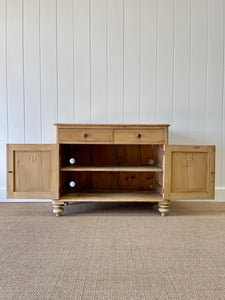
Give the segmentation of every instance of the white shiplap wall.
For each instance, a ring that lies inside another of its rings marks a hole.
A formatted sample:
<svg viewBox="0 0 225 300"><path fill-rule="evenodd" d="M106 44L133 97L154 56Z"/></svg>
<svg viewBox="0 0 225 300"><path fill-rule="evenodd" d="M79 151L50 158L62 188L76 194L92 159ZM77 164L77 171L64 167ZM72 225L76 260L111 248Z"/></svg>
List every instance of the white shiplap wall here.
<svg viewBox="0 0 225 300"><path fill-rule="evenodd" d="M54 122L131 123L170 123L170 143L185 144L213 144L217 145L216 160L216 187L225 189L225 93L224 68L225 0L0 0L0 188L5 188L5 143L55 143L55 133Z"/></svg>

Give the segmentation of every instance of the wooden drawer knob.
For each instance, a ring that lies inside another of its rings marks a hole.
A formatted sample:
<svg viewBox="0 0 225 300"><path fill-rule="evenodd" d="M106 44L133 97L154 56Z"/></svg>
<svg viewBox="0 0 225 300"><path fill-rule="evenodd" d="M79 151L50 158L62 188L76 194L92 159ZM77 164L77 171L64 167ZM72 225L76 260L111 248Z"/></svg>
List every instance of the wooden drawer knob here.
<svg viewBox="0 0 225 300"><path fill-rule="evenodd" d="M83 137L85 138L89 135L87 133L83 133Z"/></svg>
<svg viewBox="0 0 225 300"><path fill-rule="evenodd" d="M137 135L137 138L141 138L141 134L139 132Z"/></svg>

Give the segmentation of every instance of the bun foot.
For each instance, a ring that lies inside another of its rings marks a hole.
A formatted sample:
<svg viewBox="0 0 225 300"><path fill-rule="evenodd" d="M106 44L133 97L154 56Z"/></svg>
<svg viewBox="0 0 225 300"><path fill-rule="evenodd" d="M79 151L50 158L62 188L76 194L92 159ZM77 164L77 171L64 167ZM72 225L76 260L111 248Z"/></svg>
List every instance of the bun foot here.
<svg viewBox="0 0 225 300"><path fill-rule="evenodd" d="M158 210L161 214L161 216L166 216L166 215L169 211L170 202L169 200L165 200L158 203L158 205L159 206Z"/></svg>
<svg viewBox="0 0 225 300"><path fill-rule="evenodd" d="M56 214L57 217L61 216L62 212L63 214L64 208L63 210L64 203L63 203L59 201L54 200L52 201L53 207L53 213Z"/></svg>

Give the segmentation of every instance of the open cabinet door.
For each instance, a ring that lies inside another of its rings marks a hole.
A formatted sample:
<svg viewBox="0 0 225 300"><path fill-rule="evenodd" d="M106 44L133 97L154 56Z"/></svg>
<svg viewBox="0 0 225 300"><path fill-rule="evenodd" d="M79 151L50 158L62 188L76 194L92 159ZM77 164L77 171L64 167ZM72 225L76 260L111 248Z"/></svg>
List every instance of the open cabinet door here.
<svg viewBox="0 0 225 300"><path fill-rule="evenodd" d="M164 198L172 200L195 199L214 199L215 179L215 146L199 146L169 145L165 145L165 173Z"/></svg>
<svg viewBox="0 0 225 300"><path fill-rule="evenodd" d="M7 198L40 199L38 198L47 199L58 199L59 183L59 149L57 144L40 144L36 145L20 144L7 144Z"/></svg>

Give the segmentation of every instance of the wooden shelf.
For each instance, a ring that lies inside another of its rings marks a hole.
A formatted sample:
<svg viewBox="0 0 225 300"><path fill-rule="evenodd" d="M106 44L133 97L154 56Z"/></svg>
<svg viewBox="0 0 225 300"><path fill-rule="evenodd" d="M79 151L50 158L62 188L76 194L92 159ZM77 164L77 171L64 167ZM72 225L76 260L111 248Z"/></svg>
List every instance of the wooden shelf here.
<svg viewBox="0 0 225 300"><path fill-rule="evenodd" d="M108 192L108 191L104 192L104 191L99 192L97 191L90 192L72 193L65 193L60 199L60 201L65 202L156 202L163 201L162 195L157 192L143 191L119 191L117 190L116 192L112 191Z"/></svg>
<svg viewBox="0 0 225 300"><path fill-rule="evenodd" d="M104 171L108 172L110 171L125 172L163 172L163 170L161 167L155 166L66 166L68 167L63 167L62 166L61 171Z"/></svg>

